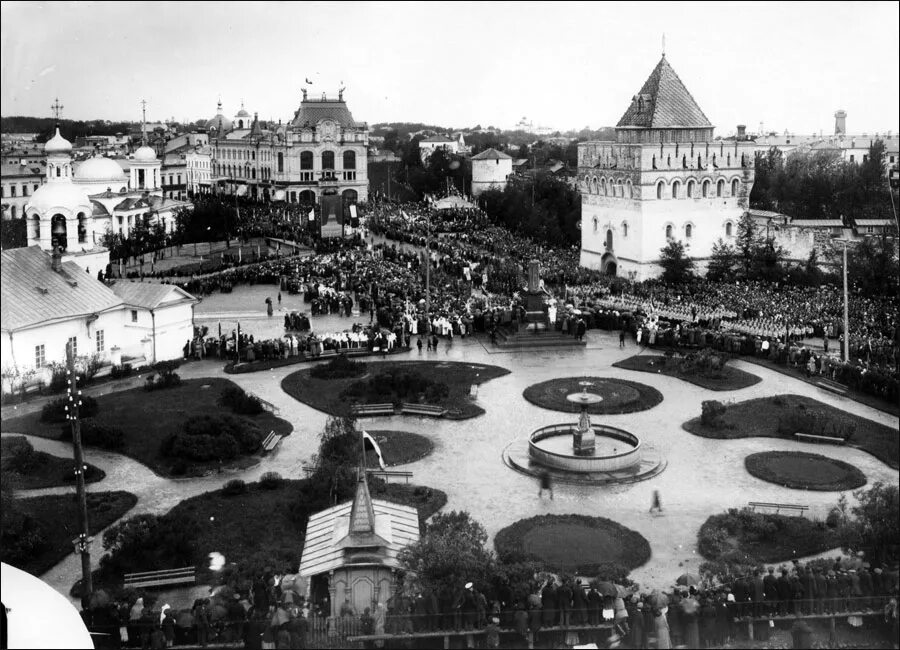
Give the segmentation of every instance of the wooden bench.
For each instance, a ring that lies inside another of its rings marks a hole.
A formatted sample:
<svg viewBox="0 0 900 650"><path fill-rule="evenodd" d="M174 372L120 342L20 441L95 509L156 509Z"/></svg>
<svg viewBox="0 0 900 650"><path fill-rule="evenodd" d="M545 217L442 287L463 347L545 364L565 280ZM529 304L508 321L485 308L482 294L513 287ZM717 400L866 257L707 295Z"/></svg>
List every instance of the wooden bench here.
<svg viewBox="0 0 900 650"><path fill-rule="evenodd" d="M840 445L844 445L846 443L845 439L837 437L800 433L795 433L794 435L798 440L806 442L817 442Z"/></svg>
<svg viewBox="0 0 900 650"><path fill-rule="evenodd" d="M434 417L443 417L448 411L442 407L420 404L403 403L401 411L404 414L420 415Z"/></svg>
<svg viewBox="0 0 900 650"><path fill-rule="evenodd" d="M356 416L395 415L395 409L393 403L378 403L376 404L364 404L354 405L352 408L352 414Z"/></svg>
<svg viewBox="0 0 900 650"><path fill-rule="evenodd" d="M848 392L848 387L828 379L822 379L816 382L816 386L825 390L841 395L846 395Z"/></svg>
<svg viewBox="0 0 900 650"><path fill-rule="evenodd" d="M195 567L185 567L185 568L125 574L123 584L125 588L135 588L164 586L178 584L195 584Z"/></svg>
<svg viewBox="0 0 900 650"><path fill-rule="evenodd" d="M278 444L281 440L283 436L276 434L273 429L266 437L263 442L262 446L265 452L271 452Z"/></svg>
<svg viewBox="0 0 900 650"><path fill-rule="evenodd" d="M755 513L756 508L775 508L777 515L781 509L799 511L799 515L803 516L805 512L810 509L808 505L788 504L769 503L759 502L748 502L748 504L753 510Z"/></svg>
<svg viewBox="0 0 900 650"><path fill-rule="evenodd" d="M404 478L407 484L414 474L410 471L377 470L366 469L367 473L375 476L382 477L387 481L387 479L392 477L397 478Z"/></svg>

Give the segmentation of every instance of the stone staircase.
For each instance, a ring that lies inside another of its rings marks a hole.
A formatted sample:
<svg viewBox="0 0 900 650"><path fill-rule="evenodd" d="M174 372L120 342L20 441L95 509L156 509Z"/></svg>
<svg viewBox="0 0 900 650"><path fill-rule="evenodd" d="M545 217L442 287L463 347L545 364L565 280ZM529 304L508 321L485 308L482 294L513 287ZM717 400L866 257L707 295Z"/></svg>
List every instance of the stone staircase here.
<svg viewBox="0 0 900 650"><path fill-rule="evenodd" d="M586 347L586 340L577 341L574 337L560 331L541 329L536 332L532 329L527 330L521 327L517 332L514 326L501 326L498 330L496 341L497 347L508 349L527 349L561 347Z"/></svg>

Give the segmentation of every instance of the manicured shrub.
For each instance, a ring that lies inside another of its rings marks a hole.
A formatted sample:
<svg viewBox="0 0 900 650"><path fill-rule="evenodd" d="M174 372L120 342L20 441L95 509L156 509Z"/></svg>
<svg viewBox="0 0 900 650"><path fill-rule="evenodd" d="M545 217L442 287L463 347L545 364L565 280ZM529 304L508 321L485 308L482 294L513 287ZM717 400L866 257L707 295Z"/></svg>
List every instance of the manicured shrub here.
<svg viewBox="0 0 900 650"><path fill-rule="evenodd" d="M181 377L174 371L180 364L175 361L163 361L152 365L157 374L152 374L148 375L145 385L145 389L150 391L155 390L173 388L181 385Z"/></svg>
<svg viewBox="0 0 900 650"><path fill-rule="evenodd" d="M68 397L62 397L47 403L43 406L41 414L41 421L50 423L63 422L67 422L66 418L67 412L66 408L69 403ZM99 405L96 399L83 394L80 398L79 415L82 419L96 416L99 411Z"/></svg>
<svg viewBox="0 0 900 650"><path fill-rule="evenodd" d="M446 384L433 381L429 378L416 372L402 369L392 369L387 371L380 372L367 380L354 382L342 392L341 397L350 401L358 401L371 403L390 402L397 404L410 401L418 401L418 396L423 395L428 403L438 403L449 396L449 389Z"/></svg>
<svg viewBox="0 0 900 650"><path fill-rule="evenodd" d="M280 474L276 472L271 471L263 474L260 479L259 483L261 488L269 490L277 489L281 485L283 480Z"/></svg>
<svg viewBox="0 0 900 650"><path fill-rule="evenodd" d="M727 410L727 406L721 402L716 400L706 400L702 402L701 423L706 426L714 427L718 427L722 425L722 417Z"/></svg>
<svg viewBox="0 0 900 650"><path fill-rule="evenodd" d="M359 376L365 373L367 367L365 363L351 360L344 354L340 354L328 362L315 367L310 371L310 375L315 378L325 380L336 379L340 379Z"/></svg>
<svg viewBox="0 0 900 650"><path fill-rule="evenodd" d="M725 353L716 351L710 348L704 348L696 352L693 352L684 356L678 363L679 372L686 374L697 374L708 377L716 377L720 376L727 363L728 358Z"/></svg>
<svg viewBox="0 0 900 650"><path fill-rule="evenodd" d="M112 366L110 371L110 375L112 379L118 379L127 377L131 375L133 371L132 365L128 363L124 363L118 366Z"/></svg>
<svg viewBox="0 0 900 650"><path fill-rule="evenodd" d="M114 451L122 449L125 441L124 433L120 428L91 418L81 420L81 436L83 444ZM73 441L70 423L61 426L60 440L67 441Z"/></svg>
<svg viewBox="0 0 900 650"><path fill-rule="evenodd" d="M218 403L229 408L236 414L254 416L262 413L264 409L260 400L254 395L249 395L241 388L237 386L230 386L222 391Z"/></svg>
<svg viewBox="0 0 900 650"><path fill-rule="evenodd" d="M30 442L23 436L3 437L3 460L7 461L9 469L21 474L27 473L35 469L39 458Z"/></svg>
<svg viewBox="0 0 900 650"><path fill-rule="evenodd" d="M231 479L223 487L223 493L229 496L233 496L246 493L248 490L246 483L240 479Z"/></svg>
<svg viewBox="0 0 900 650"><path fill-rule="evenodd" d="M184 422L182 432L172 434L163 441L160 450L163 456L174 457L203 462L215 460L230 460L242 454L249 454L259 450L261 443L261 432L253 422L227 414L193 416Z"/></svg>

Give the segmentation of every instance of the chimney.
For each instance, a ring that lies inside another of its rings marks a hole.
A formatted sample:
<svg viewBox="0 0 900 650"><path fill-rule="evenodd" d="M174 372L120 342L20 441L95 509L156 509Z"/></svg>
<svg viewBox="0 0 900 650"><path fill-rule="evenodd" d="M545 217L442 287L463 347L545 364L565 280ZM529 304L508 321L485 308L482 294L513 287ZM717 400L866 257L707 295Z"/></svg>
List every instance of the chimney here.
<svg viewBox="0 0 900 650"><path fill-rule="evenodd" d="M53 251L51 255L51 267L54 272L61 273L62 269L62 248L58 246L53 248Z"/></svg>
<svg viewBox="0 0 900 650"><path fill-rule="evenodd" d="M746 125L742 124L738 124L737 127L737 137L742 140L745 138L746 134Z"/></svg>

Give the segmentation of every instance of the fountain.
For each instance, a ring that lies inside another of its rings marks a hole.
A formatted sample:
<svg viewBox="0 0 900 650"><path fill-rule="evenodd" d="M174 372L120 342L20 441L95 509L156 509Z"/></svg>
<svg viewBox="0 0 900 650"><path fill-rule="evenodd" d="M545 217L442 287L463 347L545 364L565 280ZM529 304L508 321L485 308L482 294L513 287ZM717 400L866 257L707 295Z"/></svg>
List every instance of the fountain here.
<svg viewBox="0 0 900 650"><path fill-rule="evenodd" d="M532 475L548 472L556 479L567 482L602 484L631 482L646 479L661 472L666 464L657 451L644 443L635 435L625 430L591 422L588 408L603 401L603 397L587 390L591 382L579 382L583 388L581 392L567 395L566 400L580 406L578 422L544 426L533 431L527 440L527 451L521 439L510 444L504 452L504 458L508 465L517 470Z"/></svg>

